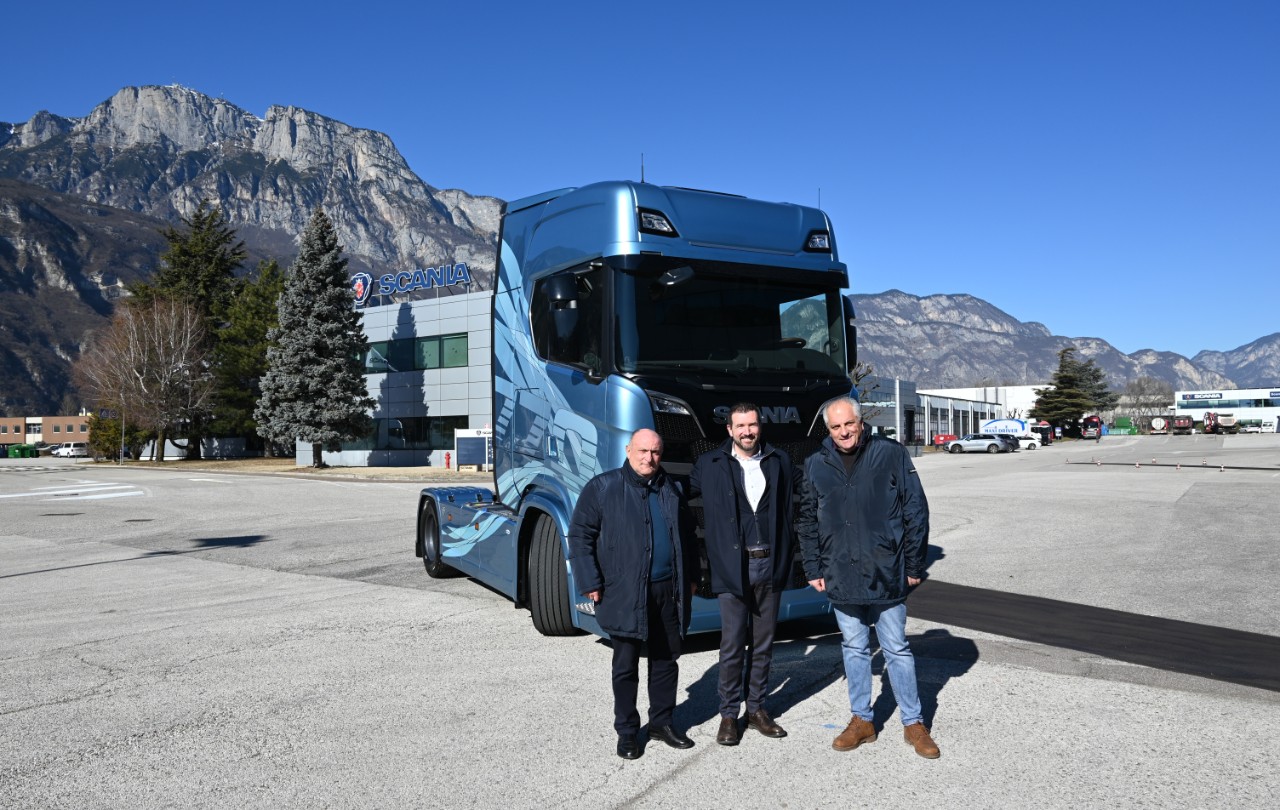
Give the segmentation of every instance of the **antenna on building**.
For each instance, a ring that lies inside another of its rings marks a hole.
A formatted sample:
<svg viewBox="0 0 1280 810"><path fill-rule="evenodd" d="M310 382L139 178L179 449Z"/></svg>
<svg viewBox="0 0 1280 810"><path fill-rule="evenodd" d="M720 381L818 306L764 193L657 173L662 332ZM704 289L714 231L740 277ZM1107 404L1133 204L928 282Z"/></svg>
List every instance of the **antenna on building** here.
<svg viewBox="0 0 1280 810"><path fill-rule="evenodd" d="M643 151L640 154L640 182L643 183L645 182L645 176L644 155Z"/></svg>

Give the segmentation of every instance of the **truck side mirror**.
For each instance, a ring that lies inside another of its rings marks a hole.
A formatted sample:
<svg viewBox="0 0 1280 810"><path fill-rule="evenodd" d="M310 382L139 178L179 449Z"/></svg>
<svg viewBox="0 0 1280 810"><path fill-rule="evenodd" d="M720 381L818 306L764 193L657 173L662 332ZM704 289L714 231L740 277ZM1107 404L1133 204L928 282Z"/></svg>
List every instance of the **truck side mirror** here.
<svg viewBox="0 0 1280 810"><path fill-rule="evenodd" d="M546 279L545 288L550 311L562 310L569 302L576 302L578 295L577 278L572 274L562 274Z"/></svg>

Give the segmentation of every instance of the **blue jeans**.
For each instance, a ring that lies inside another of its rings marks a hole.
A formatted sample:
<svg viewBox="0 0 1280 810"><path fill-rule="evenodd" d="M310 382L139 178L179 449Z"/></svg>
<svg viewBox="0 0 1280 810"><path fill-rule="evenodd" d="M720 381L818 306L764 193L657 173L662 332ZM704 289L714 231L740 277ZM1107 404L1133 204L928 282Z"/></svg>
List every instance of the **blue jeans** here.
<svg viewBox="0 0 1280 810"><path fill-rule="evenodd" d="M913 656L905 637L906 613L905 602L894 606L856 605L835 609L835 615L842 634L842 652L852 714L872 722L872 673L869 631L871 626L875 627L880 648L884 655L886 669L904 727L923 721Z"/></svg>

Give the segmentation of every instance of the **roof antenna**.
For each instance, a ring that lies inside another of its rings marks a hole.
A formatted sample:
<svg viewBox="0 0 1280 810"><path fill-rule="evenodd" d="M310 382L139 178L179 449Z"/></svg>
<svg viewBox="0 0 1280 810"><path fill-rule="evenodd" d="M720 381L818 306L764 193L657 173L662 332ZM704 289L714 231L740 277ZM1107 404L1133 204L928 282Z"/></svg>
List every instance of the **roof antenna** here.
<svg viewBox="0 0 1280 810"><path fill-rule="evenodd" d="M640 182L643 184L645 181L644 153L642 152L640 156L641 157L640 170Z"/></svg>

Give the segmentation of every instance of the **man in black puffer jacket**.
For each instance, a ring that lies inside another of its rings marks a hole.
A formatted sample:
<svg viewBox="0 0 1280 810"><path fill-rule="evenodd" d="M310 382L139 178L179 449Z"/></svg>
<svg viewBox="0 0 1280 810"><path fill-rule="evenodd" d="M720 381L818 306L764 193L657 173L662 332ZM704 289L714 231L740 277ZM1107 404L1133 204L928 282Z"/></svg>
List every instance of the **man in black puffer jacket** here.
<svg viewBox="0 0 1280 810"><path fill-rule="evenodd" d="M722 622L718 677L721 723L715 740L722 745L738 745L741 734L738 717L744 698L744 669L747 673L745 694L748 726L774 739L786 736L786 731L772 719L762 704L766 695L780 599L790 577L794 553L792 529L794 472L788 455L760 439L759 407L745 402L730 408L729 437L721 447L703 454L695 461L690 478L690 498L702 496L706 542L712 590L717 595Z"/></svg>
<svg viewBox="0 0 1280 810"><path fill-rule="evenodd" d="M929 530L928 504L916 472L905 448L896 442L865 433L858 401L843 396L828 403L822 411L829 434L820 450L805 459L798 531L806 576L812 586L831 600L842 635L843 657L853 718L832 744L836 750L847 751L876 739L871 703L872 674L869 629L874 626L904 728L904 738L922 757L935 758L940 754L923 721L913 658L905 634L908 589L920 583L925 571Z"/></svg>
<svg viewBox="0 0 1280 810"><path fill-rule="evenodd" d="M649 736L676 748L692 748L692 741L672 725L676 697L681 640L689 624L692 595L701 575L694 539L693 523L684 494L661 468L662 441L655 431L644 429L634 432L626 448L627 461L621 468L602 473L587 483L575 506L568 537L571 569L580 592L596 603L596 620L613 642L614 727L618 734L617 755L634 760L642 754L637 738L640 728L636 704L642 647L648 651Z"/></svg>

